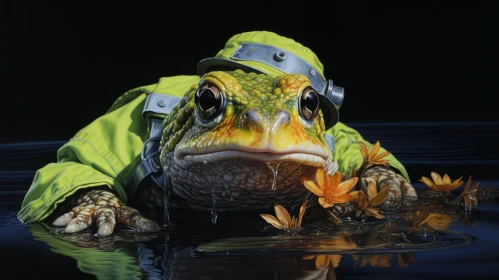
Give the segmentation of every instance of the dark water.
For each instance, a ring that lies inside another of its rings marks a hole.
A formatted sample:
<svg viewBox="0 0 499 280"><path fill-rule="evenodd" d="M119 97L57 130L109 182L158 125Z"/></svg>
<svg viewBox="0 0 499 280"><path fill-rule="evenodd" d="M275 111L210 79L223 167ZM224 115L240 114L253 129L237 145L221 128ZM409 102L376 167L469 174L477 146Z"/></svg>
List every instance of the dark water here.
<svg viewBox="0 0 499 280"><path fill-rule="evenodd" d="M289 236L271 228L255 213L218 213L218 224L211 224L210 213L171 212L176 228L154 235L137 233L121 226L113 236L98 239L89 231L74 235L62 234L45 224L23 225L14 217L36 170L47 163L55 160L55 151L65 142L14 143L0 145L2 159L0 173L0 243L2 250L2 273L16 279L49 278L58 279L337 279L497 279L499 270L499 198L496 191L499 186L499 149L497 143L499 139L499 123L401 123L397 124L352 124L369 142L379 140L383 146L394 153L406 166L414 185L421 191L425 189L417 180L422 176L429 176L430 172L448 173L452 178L473 176L474 181L480 181L480 187L490 191L480 197L480 204L469 213L458 207L446 211L435 211L439 219L432 228L409 231L390 227L400 221L395 214L391 219L395 223L375 222L347 222L337 226L324 223L315 223L305 215L303 223L305 230L299 236Z"/></svg>

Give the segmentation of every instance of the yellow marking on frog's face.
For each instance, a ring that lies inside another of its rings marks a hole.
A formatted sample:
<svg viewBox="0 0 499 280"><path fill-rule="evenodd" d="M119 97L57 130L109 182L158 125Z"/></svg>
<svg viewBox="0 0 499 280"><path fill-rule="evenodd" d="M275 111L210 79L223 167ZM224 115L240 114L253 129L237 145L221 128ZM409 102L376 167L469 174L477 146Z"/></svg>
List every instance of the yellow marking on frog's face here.
<svg viewBox="0 0 499 280"><path fill-rule="evenodd" d="M258 159L263 161L280 160L300 161L308 165L321 166L332 154L325 141L325 131L321 113L318 108L318 97L311 87L311 83L305 76L298 74L288 74L276 77L252 73L246 73L240 70L229 72L218 71L207 73L200 81L196 98L193 97L195 121L175 147L176 158L199 162L224 159L231 157Z"/></svg>

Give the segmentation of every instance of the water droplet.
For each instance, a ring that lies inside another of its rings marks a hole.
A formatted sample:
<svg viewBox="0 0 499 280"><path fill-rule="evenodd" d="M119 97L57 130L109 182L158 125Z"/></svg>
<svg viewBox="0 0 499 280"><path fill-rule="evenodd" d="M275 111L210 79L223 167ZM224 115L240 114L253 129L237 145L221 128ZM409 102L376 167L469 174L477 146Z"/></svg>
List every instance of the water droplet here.
<svg viewBox="0 0 499 280"><path fill-rule="evenodd" d="M277 177L279 167L281 162L277 161L272 161L274 162L267 162L267 166L271 169L273 176L272 186L272 190L274 190L276 189Z"/></svg>
<svg viewBox="0 0 499 280"><path fill-rule="evenodd" d="M213 184L212 189L212 205L211 218L211 222L214 224L216 224L217 220L216 207L216 200L215 191L215 187Z"/></svg>
<svg viewBox="0 0 499 280"><path fill-rule="evenodd" d="M211 220L212 224L216 224L217 220L217 216L216 212L211 212Z"/></svg>
<svg viewBox="0 0 499 280"><path fill-rule="evenodd" d="M208 163L206 159L205 161L204 159L203 164L207 164Z"/></svg>

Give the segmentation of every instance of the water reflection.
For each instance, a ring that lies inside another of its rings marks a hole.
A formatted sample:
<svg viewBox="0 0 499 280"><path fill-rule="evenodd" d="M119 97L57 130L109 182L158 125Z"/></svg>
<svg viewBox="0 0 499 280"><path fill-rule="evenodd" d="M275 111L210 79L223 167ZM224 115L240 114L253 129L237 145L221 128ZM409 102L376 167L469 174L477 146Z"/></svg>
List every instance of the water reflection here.
<svg viewBox="0 0 499 280"><path fill-rule="evenodd" d="M25 225L32 232L34 239L41 241L47 244L53 252L71 257L77 261L78 268L83 272L91 274L96 276L100 279L140 279L142 276L137 258L129 252L128 247L130 245L134 246L135 242L122 242L125 240L120 238L97 239L88 233L84 233L64 236L57 234L55 230L41 223Z"/></svg>
<svg viewBox="0 0 499 280"><path fill-rule="evenodd" d="M200 216L204 221L183 224L179 221L178 230L156 234L141 234L124 227L120 228L111 236L99 239L89 231L76 234L65 234L59 229L39 223L26 225L33 235L34 239L48 244L52 251L76 259L78 268L83 272L94 275L99 279L237 279L336 279L336 269L343 267L353 267L357 269L372 267L388 268L393 267L406 267L416 264L413 252L465 245L472 241L468 235L445 231L448 227L457 223L464 223L461 215L450 212L431 212L426 219L427 225L436 231L425 236L418 231L410 231L400 223L401 219L392 218L387 221L372 223L364 223L354 222L341 224L334 228L330 225L312 224L303 232L297 235L283 235L280 231L268 229L256 214L254 220L244 218L244 223L236 223L237 218L223 217L217 226L211 225L209 217ZM252 232L244 228L243 224L251 225Z"/></svg>

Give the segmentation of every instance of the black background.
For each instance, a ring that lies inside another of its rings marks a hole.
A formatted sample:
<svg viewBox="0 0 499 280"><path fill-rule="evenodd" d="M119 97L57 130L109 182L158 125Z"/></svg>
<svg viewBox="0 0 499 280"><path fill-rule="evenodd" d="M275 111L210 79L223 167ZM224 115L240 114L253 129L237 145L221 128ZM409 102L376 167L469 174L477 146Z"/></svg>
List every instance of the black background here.
<svg viewBox="0 0 499 280"><path fill-rule="evenodd" d="M499 89L495 79L498 75L498 10L492 1L445 2L437 1L418 1L416 5L381 4L376 1L347 1L316 4L310 1L294 2L274 2L236 1L229 3L212 2L203 4L189 1L124 1L113 6L103 2L71 1L64 3L37 1L14 1L9 4L6 29L8 34L2 44L2 69L2 125L1 142L12 142L42 140L66 140L84 126L105 112L116 98L129 89L156 82L162 76L194 74L198 60L215 55L232 35L245 31L268 30L294 39L315 51L325 66L325 74L347 90L340 118L342 122L465 121L499 121L495 99Z"/></svg>

